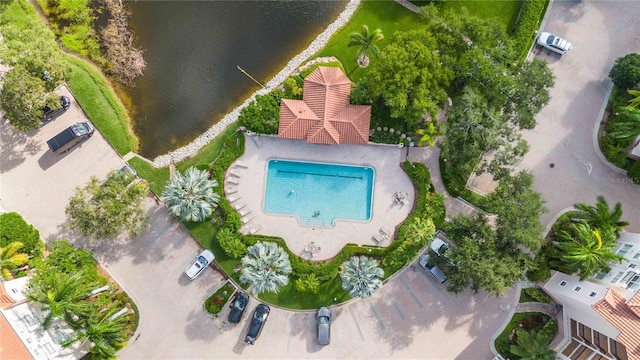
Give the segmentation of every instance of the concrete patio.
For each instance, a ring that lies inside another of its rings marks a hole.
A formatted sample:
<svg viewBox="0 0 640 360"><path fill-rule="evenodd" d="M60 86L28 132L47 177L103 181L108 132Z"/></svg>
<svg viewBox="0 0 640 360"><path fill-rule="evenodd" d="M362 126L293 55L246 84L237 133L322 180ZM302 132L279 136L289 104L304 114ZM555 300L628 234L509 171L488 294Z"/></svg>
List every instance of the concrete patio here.
<svg viewBox="0 0 640 360"><path fill-rule="evenodd" d="M401 167L406 151L395 146L381 145L354 145L350 144L328 145L311 144L304 141L283 139L271 136L246 135L245 154L238 159L239 163L230 167L225 179L225 192L232 205L243 212L243 233L254 232L266 235L282 237L292 251L302 257L323 260L333 257L348 243L354 243L362 245L378 245L374 238L382 227L393 231L410 213L416 195L411 181ZM266 213L263 209L267 161L275 158L282 159L335 163L373 167L375 171L374 189L371 219L367 221L336 220L332 227L301 225L296 217ZM395 201L394 194L399 191L407 192L408 206ZM312 243L320 251L305 251ZM387 247L391 242L390 238L378 244Z"/></svg>

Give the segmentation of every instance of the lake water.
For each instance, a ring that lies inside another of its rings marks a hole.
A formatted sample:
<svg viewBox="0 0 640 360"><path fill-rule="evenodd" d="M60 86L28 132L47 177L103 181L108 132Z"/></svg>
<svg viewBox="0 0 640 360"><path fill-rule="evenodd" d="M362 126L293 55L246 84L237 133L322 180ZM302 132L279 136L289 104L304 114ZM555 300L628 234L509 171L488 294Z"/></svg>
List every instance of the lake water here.
<svg viewBox="0 0 640 360"><path fill-rule="evenodd" d="M132 12L130 25L136 36L136 46L145 50L146 70L143 76L137 79L133 87L125 90L121 95L133 119L134 130L140 139L140 154L150 159L186 144L217 122L228 112L238 105L259 87L237 69L239 65L260 82L266 82L280 70L294 56L302 50L340 14L347 1L136 1L127 3Z"/></svg>

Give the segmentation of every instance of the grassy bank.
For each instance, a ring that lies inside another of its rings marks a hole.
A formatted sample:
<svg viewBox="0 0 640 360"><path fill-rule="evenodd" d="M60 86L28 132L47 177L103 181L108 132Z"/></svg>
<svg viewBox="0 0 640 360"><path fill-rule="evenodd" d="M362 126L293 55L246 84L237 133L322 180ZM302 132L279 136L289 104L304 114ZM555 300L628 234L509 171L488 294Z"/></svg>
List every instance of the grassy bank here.
<svg viewBox="0 0 640 360"><path fill-rule="evenodd" d="M91 65L71 55L65 54L60 50L63 59L65 79L75 98L87 114L90 119L120 155L137 150L138 144L137 139L129 129L129 119L125 109L112 91L103 75ZM25 29L39 27L49 31L41 21L34 8L26 0L16 0L4 3L0 7L0 11L2 18L3 26L13 26L19 29ZM30 52L33 56L37 56L41 50L37 48L29 42L22 42L19 50L23 52ZM52 40L50 46L57 48L57 44Z"/></svg>

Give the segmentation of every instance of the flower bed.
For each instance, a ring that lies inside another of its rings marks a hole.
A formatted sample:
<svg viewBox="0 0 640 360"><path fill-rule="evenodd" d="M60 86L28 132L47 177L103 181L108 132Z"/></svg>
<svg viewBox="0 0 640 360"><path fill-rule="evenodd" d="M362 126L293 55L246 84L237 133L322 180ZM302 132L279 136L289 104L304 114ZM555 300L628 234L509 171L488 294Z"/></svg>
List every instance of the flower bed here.
<svg viewBox="0 0 640 360"><path fill-rule="evenodd" d="M218 288L213 294L206 299L204 306L207 311L208 312L213 315L219 314L220 312L227 303L236 290L234 285L227 280L223 285Z"/></svg>

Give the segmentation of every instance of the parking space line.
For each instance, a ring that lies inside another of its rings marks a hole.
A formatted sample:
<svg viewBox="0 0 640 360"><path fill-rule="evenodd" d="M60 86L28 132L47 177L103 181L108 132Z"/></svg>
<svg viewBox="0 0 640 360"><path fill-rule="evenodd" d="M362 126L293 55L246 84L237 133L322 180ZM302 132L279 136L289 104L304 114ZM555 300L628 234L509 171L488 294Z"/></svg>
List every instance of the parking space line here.
<svg viewBox="0 0 640 360"><path fill-rule="evenodd" d="M404 321L405 317L398 304L395 300L395 299L391 293L388 293L387 296L393 307L399 315Z"/></svg>
<svg viewBox="0 0 640 360"><path fill-rule="evenodd" d="M362 332L360 328L357 320L353 311L352 307L349 307L349 311L352 317L352 319L358 331L360 337L363 342L365 340Z"/></svg>
<svg viewBox="0 0 640 360"><path fill-rule="evenodd" d="M414 301L420 308L424 308L424 307L415 293L406 281L401 275L399 278L402 284L409 293Z"/></svg>
<svg viewBox="0 0 640 360"><path fill-rule="evenodd" d="M369 304L371 311L376 319L378 320L378 323L383 331L386 331L386 328L381 318L375 309L375 308L370 302Z"/></svg>

